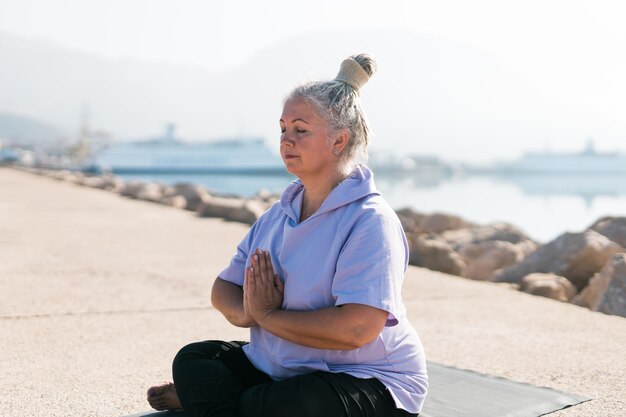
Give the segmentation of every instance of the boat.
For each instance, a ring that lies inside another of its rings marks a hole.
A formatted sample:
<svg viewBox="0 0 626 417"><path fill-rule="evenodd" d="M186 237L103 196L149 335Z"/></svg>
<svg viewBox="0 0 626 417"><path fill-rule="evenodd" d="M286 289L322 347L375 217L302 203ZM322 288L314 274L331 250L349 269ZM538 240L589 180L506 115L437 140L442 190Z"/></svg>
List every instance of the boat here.
<svg viewBox="0 0 626 417"><path fill-rule="evenodd" d="M626 174L626 154L615 152L600 152L596 151L592 139L589 139L586 146L582 151L569 153L561 152L530 152L523 155L520 159L510 162L499 164L495 166L495 170L500 173L509 174L618 174Z"/></svg>
<svg viewBox="0 0 626 417"><path fill-rule="evenodd" d="M174 126L169 124L163 136L146 140L132 141L118 141L95 151L90 164L90 170L98 172L109 172L115 174L146 174L150 173L171 174L242 174L246 175L257 174L284 174L285 170L280 156L267 146L264 140L258 137L241 137L199 142L184 141L174 137Z"/></svg>

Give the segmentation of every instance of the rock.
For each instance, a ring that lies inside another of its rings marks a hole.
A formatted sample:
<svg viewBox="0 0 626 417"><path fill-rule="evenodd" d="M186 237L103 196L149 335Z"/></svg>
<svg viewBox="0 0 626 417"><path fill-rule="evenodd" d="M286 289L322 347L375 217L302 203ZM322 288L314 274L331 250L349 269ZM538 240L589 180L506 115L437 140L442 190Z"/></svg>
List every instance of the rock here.
<svg viewBox="0 0 626 417"><path fill-rule="evenodd" d="M597 220L594 224L590 226L590 229L595 231L605 236L609 239L619 244L624 248L626 248L626 217L604 217Z"/></svg>
<svg viewBox="0 0 626 417"><path fill-rule="evenodd" d="M398 215L398 217L401 223L403 229L407 235L410 234L419 234L416 232L417 228L417 224L412 218L403 216L402 215Z"/></svg>
<svg viewBox="0 0 626 417"><path fill-rule="evenodd" d="M465 265L460 255L454 251L449 244L439 237L433 234L419 236L411 243L410 262L413 265L419 266L434 270L455 275L462 275Z"/></svg>
<svg viewBox="0 0 626 417"><path fill-rule="evenodd" d="M522 248L510 242L495 240L469 244L461 247L458 252L466 265L462 276L478 280L491 280L497 271L510 266L523 260L526 255Z"/></svg>
<svg viewBox="0 0 626 417"><path fill-rule="evenodd" d="M220 197L212 196L203 199L198 206L196 212L199 217L215 217L224 218L229 210L240 207L241 203L239 200L229 199L224 198Z"/></svg>
<svg viewBox="0 0 626 417"><path fill-rule="evenodd" d="M105 187L105 181L102 177L96 176L87 176L81 181L81 185L86 186L91 188L104 189Z"/></svg>
<svg viewBox="0 0 626 417"><path fill-rule="evenodd" d="M565 233L554 240L541 246L535 251L529 255L521 262L497 273L495 277L496 281L520 283L524 276L535 272L550 273L566 277L571 282L580 290L586 286L590 278L603 267L610 257L621 249L618 245L591 229L582 233Z"/></svg>
<svg viewBox="0 0 626 417"><path fill-rule="evenodd" d="M596 311L604 294L608 287L613 271L612 262L607 262L603 269L597 273L590 279L588 284L572 301L572 303Z"/></svg>
<svg viewBox="0 0 626 417"><path fill-rule="evenodd" d="M472 224L466 222L461 218L457 216L440 213L436 213L424 216L418 224L418 228L421 233L441 233L448 230L452 230L464 228L472 226Z"/></svg>
<svg viewBox="0 0 626 417"><path fill-rule="evenodd" d="M537 248L533 244L532 240L518 229L511 225L506 223L496 223L485 226L478 226L446 231L441 236L456 249L469 244L478 244L490 241L502 241L517 244L523 242L529 242L526 244L531 246L524 250Z"/></svg>
<svg viewBox="0 0 626 417"><path fill-rule="evenodd" d="M466 266L463 276L474 279L483 280L491 280L496 272L520 262L530 253L536 249L537 245L518 229L511 225L504 223L497 223L485 226L478 226L446 231L440 235L454 250L460 254Z"/></svg>
<svg viewBox="0 0 626 417"><path fill-rule="evenodd" d="M119 177L112 175L107 175L103 176L102 175L104 190L115 192L120 192L120 190L124 188L124 181Z"/></svg>
<svg viewBox="0 0 626 417"><path fill-rule="evenodd" d="M71 172L67 170L61 170L57 171L49 171L46 175L51 178L61 181L65 180L65 176L66 176L72 173ZM30 172L33 173L38 174L35 172ZM43 176L43 172L42 170L42 174Z"/></svg>
<svg viewBox="0 0 626 417"><path fill-rule="evenodd" d="M137 192L135 198L142 200L154 202L159 202L162 200L163 196L162 190L163 186L157 183L147 183L142 186Z"/></svg>
<svg viewBox="0 0 626 417"><path fill-rule="evenodd" d="M613 271L612 272L610 281L607 289L601 300L597 310L604 313L626 317L626 253L622 253L613 257L610 263Z"/></svg>
<svg viewBox="0 0 626 417"><path fill-rule="evenodd" d="M589 308L592 310L626 317L626 253L618 253L612 257L602 270L593 277L587 286L571 301L575 304Z"/></svg>
<svg viewBox="0 0 626 417"><path fill-rule="evenodd" d="M246 200L238 198L222 197L211 196L204 199L200 204L197 211L198 216L203 217L218 217L227 220L240 222L249 224L253 224L271 205L259 200Z"/></svg>
<svg viewBox="0 0 626 417"><path fill-rule="evenodd" d="M176 196L177 194L175 187L173 186L163 184L161 188L162 198L163 196L163 198Z"/></svg>
<svg viewBox="0 0 626 417"><path fill-rule="evenodd" d="M252 225L271 205L260 200L253 199L251 200L244 200L242 207L232 210L226 215L226 220L235 221L245 223Z"/></svg>
<svg viewBox="0 0 626 417"><path fill-rule="evenodd" d="M186 210L197 211L204 198L208 199L211 195L204 187L197 185L189 183L178 183L173 186L175 195L180 195L184 197L186 201Z"/></svg>
<svg viewBox="0 0 626 417"><path fill-rule="evenodd" d="M185 209L187 204L186 200L183 196L179 195L175 195L171 196L168 196L161 199L160 203L177 208Z"/></svg>
<svg viewBox="0 0 626 417"><path fill-rule="evenodd" d="M141 181L131 181L124 183L123 187L120 188L119 193L123 196L132 198L136 198L138 192L144 187L145 183Z"/></svg>
<svg viewBox="0 0 626 417"><path fill-rule="evenodd" d="M266 189L262 189L257 192L257 194L252 198L255 200L260 200L267 203L273 203L279 199L281 195L280 193L272 193L268 190Z"/></svg>
<svg viewBox="0 0 626 417"><path fill-rule="evenodd" d="M533 273L522 278L520 288L521 290L530 294L546 297L565 302L570 301L576 294L576 288L567 278L553 274L537 273Z"/></svg>
<svg viewBox="0 0 626 417"><path fill-rule="evenodd" d="M425 216L425 215L417 212L411 208L405 208L395 211L400 220L405 233L410 233L417 234L421 233L418 226Z"/></svg>
<svg viewBox="0 0 626 417"><path fill-rule="evenodd" d="M524 258L532 253L537 249L539 245L535 242L531 240L525 240L515 244L516 248L518 248L524 256Z"/></svg>
<svg viewBox="0 0 626 417"><path fill-rule="evenodd" d="M62 176L62 180L68 182L76 184L81 184L85 177L81 172L75 172L65 171Z"/></svg>

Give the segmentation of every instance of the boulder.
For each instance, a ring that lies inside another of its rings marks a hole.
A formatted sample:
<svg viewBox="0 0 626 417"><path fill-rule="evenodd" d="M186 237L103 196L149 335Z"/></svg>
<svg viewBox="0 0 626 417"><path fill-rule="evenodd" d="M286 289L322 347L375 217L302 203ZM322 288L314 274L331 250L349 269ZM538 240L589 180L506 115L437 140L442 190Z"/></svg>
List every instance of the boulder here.
<svg viewBox="0 0 626 417"><path fill-rule="evenodd" d="M244 200L242 199L229 198L213 196L209 196L204 198L198 206L196 211L199 217L211 217L226 218L230 211L242 208Z"/></svg>
<svg viewBox="0 0 626 417"><path fill-rule="evenodd" d="M565 233L548 243L541 246L529 255L521 262L503 270L495 275L495 281L520 283L524 276L535 272L552 273L565 277L572 282L579 291L586 286L590 278L601 269L611 256L621 250L620 246L594 231L588 230L581 233Z"/></svg>
<svg viewBox="0 0 626 417"><path fill-rule="evenodd" d="M618 253L606 264L604 268L591 279L589 283L572 301L575 304L589 308L592 310L626 317L626 253Z"/></svg>
<svg viewBox="0 0 626 417"><path fill-rule="evenodd" d="M257 192L257 193L253 198L253 199L258 200L260 200L267 203L273 203L279 199L280 199L281 194L279 193L273 193L266 189L262 189Z"/></svg>
<svg viewBox="0 0 626 417"><path fill-rule="evenodd" d="M186 200L183 196L179 195L174 195L172 196L167 196L162 198L160 202L160 203L177 208L185 209L187 204Z"/></svg>
<svg viewBox="0 0 626 417"><path fill-rule="evenodd" d="M410 234L417 234L421 233L418 226L425 216L425 215L417 212L411 208L405 208L395 211L400 220L405 233Z"/></svg>
<svg viewBox="0 0 626 417"><path fill-rule="evenodd" d="M85 177L84 173L79 172L75 172L65 171L62 176L62 180L68 182L76 184L81 184Z"/></svg>
<svg viewBox="0 0 626 417"><path fill-rule="evenodd" d="M87 176L85 177L84 177L80 184L91 188L104 189L106 185L105 181L102 177L96 176Z"/></svg>
<svg viewBox="0 0 626 417"><path fill-rule="evenodd" d="M163 191L162 193L163 185L156 183L147 183L142 186L137 192L135 198L142 200L153 202L160 202L163 197Z"/></svg>
<svg viewBox="0 0 626 417"><path fill-rule="evenodd" d="M420 235L411 243L410 258L411 265L419 266L437 271L455 275L462 275L465 265L460 255L454 251L450 245L438 236L434 234Z"/></svg>
<svg viewBox="0 0 626 417"><path fill-rule="evenodd" d="M531 240L524 240L514 245L521 251L522 255L523 253L523 258L524 258L534 252L539 246L535 241Z"/></svg>
<svg viewBox="0 0 626 417"><path fill-rule="evenodd" d="M131 181L124 183L123 187L121 187L119 191L120 195L127 197L133 198L137 198L136 196L146 183L142 181Z"/></svg>
<svg viewBox="0 0 626 417"><path fill-rule="evenodd" d="M254 223L265 210L265 205L261 202L257 200L246 200L238 198L210 196L204 199L198 208L197 213L199 217L215 217L222 218L227 220L240 222L250 224Z"/></svg>
<svg viewBox="0 0 626 417"><path fill-rule="evenodd" d="M601 300L597 310L604 313L626 317L626 253L620 253L612 258L610 262L612 270L611 278L608 287Z"/></svg>
<svg viewBox="0 0 626 417"><path fill-rule="evenodd" d="M66 175L71 174L72 173L68 170L60 170L56 171L48 171L46 175L51 178L61 181L63 181L64 180ZM37 174L36 172L29 171L29 172ZM43 170L42 173L44 172Z"/></svg>
<svg viewBox="0 0 626 417"><path fill-rule="evenodd" d="M176 196L177 194L175 187L173 186L163 184L161 188L162 197L164 198L169 197Z"/></svg>
<svg viewBox="0 0 626 417"><path fill-rule="evenodd" d="M210 197L210 193L203 187L195 184L187 183L178 183L173 186L174 195L180 195L185 198L186 204L186 209L193 211L198 211L199 207L203 200Z"/></svg>
<svg viewBox="0 0 626 417"><path fill-rule="evenodd" d="M626 217L604 217L597 220L594 224L590 226L590 229L595 231L605 236L609 239L619 244L624 248L626 248Z"/></svg>
<svg viewBox="0 0 626 417"><path fill-rule="evenodd" d="M526 255L522 249L513 243L505 241L494 240L477 243L473 243L462 246L458 251L465 264L465 268L463 272L463 276L469 278L479 280L491 280L496 272L502 269L510 266L523 260Z"/></svg>
<svg viewBox="0 0 626 417"><path fill-rule="evenodd" d="M533 273L522 278L520 285L520 290L535 295L546 297L565 302L570 301L576 294L576 288L567 278L553 274L537 273Z"/></svg>
<svg viewBox="0 0 626 417"><path fill-rule="evenodd" d="M115 192L119 192L124 186L124 181L119 177L112 175L102 175L103 183L103 189L109 191Z"/></svg>
<svg viewBox="0 0 626 417"><path fill-rule="evenodd" d="M230 211L225 218L226 220L235 221L252 225L271 205L271 204L260 200L252 199L249 200L244 200L243 205L239 208Z"/></svg>
<svg viewBox="0 0 626 417"><path fill-rule="evenodd" d="M478 244L490 241L502 241L517 244L523 242L528 242L532 245L533 241L521 231L512 225L505 223L496 223L488 225L445 231L441 236L456 249L469 244Z"/></svg>
<svg viewBox="0 0 626 417"><path fill-rule="evenodd" d="M452 230L466 228L472 226L472 224L465 221L460 217L458 216L441 213L434 213L429 215L425 215L419 222L417 225L420 233L437 233L439 234L448 230Z"/></svg>

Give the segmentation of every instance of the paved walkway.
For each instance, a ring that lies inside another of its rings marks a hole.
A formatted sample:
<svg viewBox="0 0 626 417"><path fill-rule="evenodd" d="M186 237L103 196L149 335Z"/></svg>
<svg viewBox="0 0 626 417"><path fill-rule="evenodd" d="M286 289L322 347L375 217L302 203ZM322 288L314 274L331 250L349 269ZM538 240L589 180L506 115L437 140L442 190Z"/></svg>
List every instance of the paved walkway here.
<svg viewBox="0 0 626 417"><path fill-rule="evenodd" d="M231 327L209 304L209 291L213 278L225 266L248 226L214 219L198 219L193 213L155 204L131 200L106 192L82 187L0 167L0 375L0 416L119 416L148 410L144 395L149 384L170 379L170 362L180 346L192 341L212 338L233 339L246 338L247 331ZM552 414L556 416L621 416L626 411L626 320L539 297L530 296L496 284L477 282L411 267L405 281L404 294L411 320L423 340L430 360L592 397L595 400Z"/></svg>

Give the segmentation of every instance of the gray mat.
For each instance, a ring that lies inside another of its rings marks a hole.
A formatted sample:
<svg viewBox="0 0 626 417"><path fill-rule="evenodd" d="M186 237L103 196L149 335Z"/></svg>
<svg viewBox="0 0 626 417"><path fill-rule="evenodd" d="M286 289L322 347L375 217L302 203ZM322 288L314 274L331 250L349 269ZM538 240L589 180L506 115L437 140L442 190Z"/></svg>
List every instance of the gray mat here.
<svg viewBox="0 0 626 417"><path fill-rule="evenodd" d="M429 384L429 392L419 417L537 417L571 406L584 402L590 399L577 395L568 394L548 388L512 381L507 379L428 362ZM184 412L157 412L153 411L131 415L126 417L185 417Z"/></svg>
<svg viewBox="0 0 626 417"><path fill-rule="evenodd" d="M419 417L538 417L591 399L576 395L568 394L548 388L513 381L503 378L428 362L429 384L429 391L422 410Z"/></svg>

